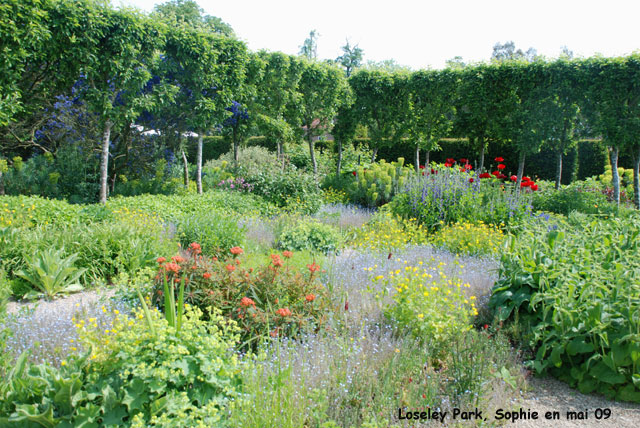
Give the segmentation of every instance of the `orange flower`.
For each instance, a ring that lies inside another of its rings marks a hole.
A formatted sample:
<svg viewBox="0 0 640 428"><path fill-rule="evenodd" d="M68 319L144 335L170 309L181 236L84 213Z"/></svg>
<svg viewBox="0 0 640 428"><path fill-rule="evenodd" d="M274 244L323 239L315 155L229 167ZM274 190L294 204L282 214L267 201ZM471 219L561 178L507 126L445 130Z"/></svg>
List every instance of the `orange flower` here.
<svg viewBox="0 0 640 428"><path fill-rule="evenodd" d="M160 257L156 259L157 263L161 264L165 262L166 262L166 258L164 257Z"/></svg>
<svg viewBox="0 0 640 428"><path fill-rule="evenodd" d="M312 273L316 272L320 270L320 266L313 262L313 264L309 265L307 265L307 267L311 273Z"/></svg>
<svg viewBox="0 0 640 428"><path fill-rule="evenodd" d="M227 271L232 272L236 270L235 266L231 265L227 265L226 267Z"/></svg>
<svg viewBox="0 0 640 428"><path fill-rule="evenodd" d="M200 254L201 252L201 245L197 243L194 242L190 244L190 248L193 254Z"/></svg>
<svg viewBox="0 0 640 428"><path fill-rule="evenodd" d="M183 256L177 255L171 258L174 263L181 263L187 260L182 257Z"/></svg>
<svg viewBox="0 0 640 428"><path fill-rule="evenodd" d="M276 313L279 315L283 317L286 317L292 315L291 311L287 308L281 308L276 311Z"/></svg>
<svg viewBox="0 0 640 428"><path fill-rule="evenodd" d="M307 302L311 302L315 300L316 296L313 294L308 294L305 298Z"/></svg>
<svg viewBox="0 0 640 428"><path fill-rule="evenodd" d="M271 257L274 267L278 267L283 266L283 263L279 255L273 254L269 257Z"/></svg>
<svg viewBox="0 0 640 428"><path fill-rule="evenodd" d="M166 271L169 272L173 272L177 274L180 269L180 267L178 264L174 263L167 263L165 266Z"/></svg>
<svg viewBox="0 0 640 428"><path fill-rule="evenodd" d="M203 274L203 278L205 279L209 279L211 277L211 273L206 272Z"/></svg>
<svg viewBox="0 0 640 428"><path fill-rule="evenodd" d="M287 250L288 251L283 251L282 255L286 258L291 258L293 254L292 252Z"/></svg>
<svg viewBox="0 0 640 428"><path fill-rule="evenodd" d="M254 306L255 308L255 302L251 299L247 297L243 297L241 300L240 304L245 307Z"/></svg>
<svg viewBox="0 0 640 428"><path fill-rule="evenodd" d="M238 255L243 253L244 252L243 249L237 246L230 248L230 252L234 255Z"/></svg>

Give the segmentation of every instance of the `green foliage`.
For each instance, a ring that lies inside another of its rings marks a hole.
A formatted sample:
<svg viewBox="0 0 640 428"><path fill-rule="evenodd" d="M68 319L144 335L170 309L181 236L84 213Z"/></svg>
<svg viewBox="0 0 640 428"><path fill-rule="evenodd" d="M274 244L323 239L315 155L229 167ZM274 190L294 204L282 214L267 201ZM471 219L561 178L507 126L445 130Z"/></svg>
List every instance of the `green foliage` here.
<svg viewBox="0 0 640 428"><path fill-rule="evenodd" d="M558 214L569 215L573 210L587 214L606 214L611 215L617 213L619 210L617 206L607 201L607 197L602 192L596 182L589 186L582 183L575 183L557 190L541 186L541 189L533 194L532 199L532 206L535 211L541 211L550 212Z"/></svg>
<svg viewBox="0 0 640 428"><path fill-rule="evenodd" d="M285 208L293 204L301 205L307 213L314 213L320 206L322 201L320 190L312 175L301 172L294 172L292 171L285 173L278 171L269 171L265 170L253 174L249 173L245 174L245 179L249 184L253 185L253 193L262 197L268 202L282 208Z"/></svg>
<svg viewBox="0 0 640 428"><path fill-rule="evenodd" d="M77 281L86 269L77 269L74 264L78 257L76 253L68 256L64 257L64 248L58 250L54 249L50 249L42 252L34 256L25 256L27 266L27 270L21 270L14 273L19 277L29 282L35 290L39 291L36 295L40 294L44 295L47 299L51 299L60 294L81 291L82 287Z"/></svg>
<svg viewBox="0 0 640 428"><path fill-rule="evenodd" d="M326 254L337 251L342 241L342 237L337 229L329 225L314 221L304 220L284 229L277 239L278 247L284 250L296 251L301 250L311 250Z"/></svg>
<svg viewBox="0 0 640 428"><path fill-rule="evenodd" d="M304 332L316 332L325 323L330 300L327 290L317 281L319 266L314 262L307 267L308 273L302 274L289 259L296 256L288 252L271 255L270 260L254 268L245 267L241 257L243 250L236 246L219 258L200 257L200 245L192 243L190 250L185 256L173 256L170 262L159 258L160 268L155 280L153 302L166 309L167 300L166 283L180 296L183 280L186 284L184 291L184 302L195 305L204 310L210 307L220 308L223 315L236 321L240 327L243 346L249 345L253 346L265 338L280 336L294 337Z"/></svg>
<svg viewBox="0 0 640 428"><path fill-rule="evenodd" d="M204 252L211 255L220 255L225 252L227 248L244 245L245 237L245 229L239 226L236 218L229 216L228 212L218 211L213 210L211 211L199 211L181 219L177 222L177 226L178 239L183 248L187 248L192 242L197 242L201 244Z"/></svg>
<svg viewBox="0 0 640 428"><path fill-rule="evenodd" d="M26 355L21 357L0 388L0 425L19 428L33 422L43 426L113 426L136 427L156 426L169 427L187 426L217 427L226 426L223 415L233 399L238 400L241 381L240 371L243 367L229 350L235 345L237 328L213 311L210 322L200 321L201 312L196 308L186 310L183 326L179 334L155 311L151 312L155 335L141 319L142 313L138 311L135 319L120 315L115 318L107 334L92 325L80 329L80 344L88 351L81 356L72 356L58 369L46 365L26 366Z"/></svg>
<svg viewBox="0 0 640 428"><path fill-rule="evenodd" d="M523 325L525 334L536 353L532 366L537 372L549 372L586 393L596 390L619 400L640 402L640 391L635 378L638 368L640 353L638 331L640 324L636 314L640 308L639 293L640 265L637 258L640 224L637 217L604 219L573 213L567 221L540 217L533 221L528 230L517 237L511 238L501 261L499 279L494 286L490 303L500 321L513 317Z"/></svg>

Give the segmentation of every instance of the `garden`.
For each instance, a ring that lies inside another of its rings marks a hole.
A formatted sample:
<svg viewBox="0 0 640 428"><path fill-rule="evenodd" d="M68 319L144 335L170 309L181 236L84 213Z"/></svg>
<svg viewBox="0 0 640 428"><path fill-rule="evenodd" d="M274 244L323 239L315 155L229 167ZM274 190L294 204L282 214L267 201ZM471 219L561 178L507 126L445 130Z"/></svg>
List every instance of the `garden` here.
<svg viewBox="0 0 640 428"><path fill-rule="evenodd" d="M0 9L0 33L13 58L0 61L0 378L0 427L205 427L376 428L428 424L500 426L532 419L531 397L540 378L561 381L572 395L598 402L599 417L617 426L634 426L640 415L640 147L634 138L640 122L640 56L528 62L506 60L441 70L390 71L362 68L350 75L334 65L279 53L249 51L227 24L208 16L179 15L184 2L169 2L148 15L91 1L47 0L40 2L7 1ZM558 405L550 410L583 411Z"/></svg>

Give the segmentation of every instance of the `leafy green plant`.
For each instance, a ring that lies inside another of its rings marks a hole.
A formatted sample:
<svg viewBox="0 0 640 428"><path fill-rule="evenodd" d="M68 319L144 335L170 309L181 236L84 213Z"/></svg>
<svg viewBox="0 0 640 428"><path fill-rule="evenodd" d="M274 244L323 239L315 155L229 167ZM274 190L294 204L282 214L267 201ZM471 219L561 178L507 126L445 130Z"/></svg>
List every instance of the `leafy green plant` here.
<svg viewBox="0 0 640 428"><path fill-rule="evenodd" d="M314 221L305 220L284 229L278 238L278 247L285 250L295 251L309 249L307 250L317 251L325 254L336 251L342 240L340 233L337 229L329 225Z"/></svg>
<svg viewBox="0 0 640 428"><path fill-rule="evenodd" d="M182 327L179 334L157 310L149 311L153 329L149 329L141 310L134 311L133 317L120 314L114 318L106 333L101 328L90 323L79 328L79 345L85 349L84 354L72 356L63 361L59 369L46 365L27 365L26 353L22 355L0 385L0 424L4 427L43 426L74 426L171 427L194 426L221 427L226 426L224 418L232 400L240 402L241 372L245 368L231 351L237 340L237 327L213 310L207 322L202 320L202 313L196 307L189 307L185 309Z"/></svg>
<svg viewBox="0 0 640 428"><path fill-rule="evenodd" d="M237 220L233 217L225 213L218 211L201 211L180 220L177 225L179 240L183 248L187 248L192 242L198 242L202 246L202 250L205 254L214 255L219 255L225 252L229 248L236 246L243 246L245 239L245 232L246 228L239 226Z"/></svg>
<svg viewBox="0 0 640 428"><path fill-rule="evenodd" d="M80 291L84 288L78 281L85 270L76 268L74 264L78 257L76 253L66 257L64 257L64 249L50 249L26 258L27 262L27 270L21 270L15 274L27 281L44 296L49 299L53 298L58 294Z"/></svg>
<svg viewBox="0 0 640 428"><path fill-rule="evenodd" d="M637 374L640 367L640 320L637 315L640 310L640 262L637 256L639 246L640 222L638 217L603 219L573 213L567 221L542 217L535 218L524 233L510 239L502 258L499 279L493 288L490 304L499 320L514 319L523 326L523 335L536 353L531 365L537 372L549 372L586 393L596 390L620 400L640 402L640 387L637 380Z"/></svg>

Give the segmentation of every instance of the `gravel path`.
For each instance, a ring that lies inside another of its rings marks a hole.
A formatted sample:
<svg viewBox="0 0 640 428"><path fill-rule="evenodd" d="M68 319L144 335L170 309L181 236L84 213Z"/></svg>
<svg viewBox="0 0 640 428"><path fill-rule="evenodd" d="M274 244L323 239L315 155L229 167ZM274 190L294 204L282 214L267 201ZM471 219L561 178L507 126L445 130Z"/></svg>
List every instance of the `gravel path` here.
<svg viewBox="0 0 640 428"><path fill-rule="evenodd" d="M593 394L587 395L582 394L561 381L549 377L545 378L530 378L530 389L521 405L523 410L537 411L539 415L539 420L524 420L513 423L508 423L508 426L523 428L554 427L586 427L637 428L640 424L640 404L617 402L609 400L602 396ZM588 408L588 419L582 420L567 420L567 411L583 411ZM596 420L595 411L599 409L611 409L611 416L607 419ZM560 415L560 420L545 420L546 411L558 411Z"/></svg>

